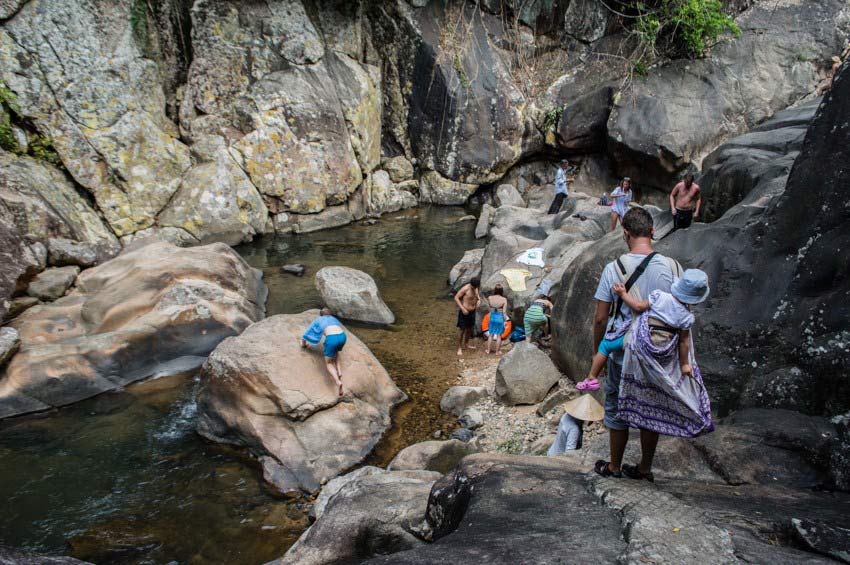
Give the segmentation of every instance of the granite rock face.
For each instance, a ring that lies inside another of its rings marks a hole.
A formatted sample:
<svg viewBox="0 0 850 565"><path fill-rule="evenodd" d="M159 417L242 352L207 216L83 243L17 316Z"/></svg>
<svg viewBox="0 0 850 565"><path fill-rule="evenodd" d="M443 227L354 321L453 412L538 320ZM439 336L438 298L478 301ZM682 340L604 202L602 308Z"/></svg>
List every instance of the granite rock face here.
<svg viewBox="0 0 850 565"><path fill-rule="evenodd" d="M390 408L406 399L368 348L350 332L340 358L345 395L341 397L326 370L321 352L300 348L298 339L319 313L314 310L295 315L277 315L251 326L242 335L223 341L209 357L201 372L201 385L198 395L199 411L198 432L208 439L247 447L260 459L266 480L283 492L314 492L321 485L362 460L372 449L390 424Z"/></svg>
<svg viewBox="0 0 850 565"><path fill-rule="evenodd" d="M501 401L509 405L524 404L534 404L543 400L548 392L558 381L561 375L559 371L545 353L531 343L523 341L518 343L500 360L496 373L495 389L496 395Z"/></svg>
<svg viewBox="0 0 850 565"><path fill-rule="evenodd" d="M32 307L16 318L11 325L20 333L21 347L0 378L0 419L65 405L153 376L174 374L198 368L209 353L222 339L239 333L253 322L263 317L266 292L260 272L250 267L225 244L183 249L158 241L150 241L78 275L75 292L50 304Z"/></svg>

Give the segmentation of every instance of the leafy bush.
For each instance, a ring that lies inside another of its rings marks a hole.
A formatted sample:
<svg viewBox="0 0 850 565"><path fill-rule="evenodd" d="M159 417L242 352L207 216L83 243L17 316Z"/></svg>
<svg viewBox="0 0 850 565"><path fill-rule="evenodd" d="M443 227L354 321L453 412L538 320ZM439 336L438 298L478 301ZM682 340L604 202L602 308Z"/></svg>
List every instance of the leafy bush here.
<svg viewBox="0 0 850 565"><path fill-rule="evenodd" d="M558 122L562 116L564 111L564 107L558 107L548 111L544 116L543 125L543 129L544 133L552 132L556 130Z"/></svg>
<svg viewBox="0 0 850 565"><path fill-rule="evenodd" d="M631 2L631 9L637 14L633 29L642 43L654 55L659 49L667 54L683 54L693 57L702 57L707 49L725 33L730 33L736 37L740 35L740 29L729 14L724 13L721 0L656 0L652 2L636 1Z"/></svg>

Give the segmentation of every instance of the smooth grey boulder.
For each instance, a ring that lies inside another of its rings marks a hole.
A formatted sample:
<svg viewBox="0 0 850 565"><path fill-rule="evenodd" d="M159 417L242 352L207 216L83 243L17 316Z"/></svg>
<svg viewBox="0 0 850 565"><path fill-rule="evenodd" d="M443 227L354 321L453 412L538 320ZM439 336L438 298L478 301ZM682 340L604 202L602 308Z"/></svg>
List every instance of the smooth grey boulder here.
<svg viewBox="0 0 850 565"><path fill-rule="evenodd" d="M317 508L317 520L299 539L281 559L273 561L268 565L311 565L358 560L412 548L423 544L427 528L422 530L430 489L440 474L427 471L387 471L367 467L334 480L343 483L333 488L334 494L322 502L321 511Z"/></svg>
<svg viewBox="0 0 850 565"><path fill-rule="evenodd" d="M90 267L94 265L98 262L98 253L97 246L91 243L74 241L62 238L56 238L47 240L48 264L55 267L74 265L84 268Z"/></svg>
<svg viewBox="0 0 850 565"><path fill-rule="evenodd" d="M44 301L51 301L62 297L73 284L80 272L79 266L66 266L47 269L36 276L27 288L27 294Z"/></svg>
<svg viewBox="0 0 850 565"><path fill-rule="evenodd" d="M440 409L444 412L452 414L456 416L460 416L466 408L470 407L478 401L487 397L488 393L486 387L480 386L462 386L460 385L449 388L442 397L440 403Z"/></svg>
<svg viewBox="0 0 850 565"><path fill-rule="evenodd" d="M498 399L502 402L509 405L526 404L534 404L544 399L551 388L559 381L561 374L547 355L532 343L522 341L515 345L500 361L496 371L495 392Z"/></svg>
<svg viewBox="0 0 850 565"><path fill-rule="evenodd" d="M20 345L20 337L18 331L10 327L0 328L0 368L1 370L17 351Z"/></svg>
<svg viewBox="0 0 850 565"><path fill-rule="evenodd" d="M522 197L515 187L509 184L501 184L496 188L495 200L498 206L506 206L525 207L526 204Z"/></svg>
<svg viewBox="0 0 850 565"><path fill-rule="evenodd" d="M289 264L281 266L281 272L291 274L298 277L302 277L306 271L306 267L302 264Z"/></svg>
<svg viewBox="0 0 850 565"><path fill-rule="evenodd" d="M12 299L8 304L8 311L3 319L3 323L13 319L28 309L40 303L40 302L37 298L29 296L21 296Z"/></svg>
<svg viewBox="0 0 850 565"><path fill-rule="evenodd" d="M467 443L456 439L450 439L445 441L433 440L417 443L407 447L398 453L388 466L389 470L412 470L421 469L443 473L450 472L465 456L478 452L477 447L471 443Z"/></svg>
<svg viewBox="0 0 850 565"><path fill-rule="evenodd" d="M315 275L316 287L324 302L336 316L351 320L384 325L395 323L395 316L381 298L377 286L372 278L367 274L361 271L347 267L334 266L321 268Z"/></svg>
<svg viewBox="0 0 850 565"><path fill-rule="evenodd" d="M413 207L417 205L417 198L409 191L400 189L398 185L394 184L386 170L378 170L369 175L364 184L368 190L368 210L371 215L378 216L384 213L394 212Z"/></svg>
<svg viewBox="0 0 850 565"><path fill-rule="evenodd" d="M481 272L481 263L484 253L484 248L467 250L461 259L451 270L449 276L449 285L453 291L457 291L464 285L470 282L473 277L480 276Z"/></svg>

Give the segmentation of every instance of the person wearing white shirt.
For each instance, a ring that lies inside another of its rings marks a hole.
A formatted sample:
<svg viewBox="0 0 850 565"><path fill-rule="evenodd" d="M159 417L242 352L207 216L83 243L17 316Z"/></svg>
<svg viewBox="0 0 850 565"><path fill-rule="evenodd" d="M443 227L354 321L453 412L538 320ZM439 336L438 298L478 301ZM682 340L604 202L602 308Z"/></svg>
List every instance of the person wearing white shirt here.
<svg viewBox="0 0 850 565"><path fill-rule="evenodd" d="M629 177L624 177L621 183L611 192L612 206L611 218L612 220L610 232L615 230L618 222L622 223L622 219L628 209L628 204L632 199L631 181Z"/></svg>
<svg viewBox="0 0 850 565"><path fill-rule="evenodd" d="M569 168L569 164L568 160L562 160L557 170L555 181L555 197L547 213L550 214L555 214L559 212L564 202L568 195L568 184L572 184L572 179L567 178L567 172Z"/></svg>

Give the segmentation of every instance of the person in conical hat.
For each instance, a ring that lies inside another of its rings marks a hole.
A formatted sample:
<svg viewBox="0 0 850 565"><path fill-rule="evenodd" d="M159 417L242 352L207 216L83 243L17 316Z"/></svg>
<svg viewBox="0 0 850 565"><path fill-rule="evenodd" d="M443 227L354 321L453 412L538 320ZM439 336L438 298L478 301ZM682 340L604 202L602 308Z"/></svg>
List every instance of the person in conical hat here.
<svg viewBox="0 0 850 565"><path fill-rule="evenodd" d="M604 408L589 393L569 401L564 407L565 412L559 421L555 440L546 455L555 456L570 450L574 450L580 447L584 421L598 421L604 419Z"/></svg>

